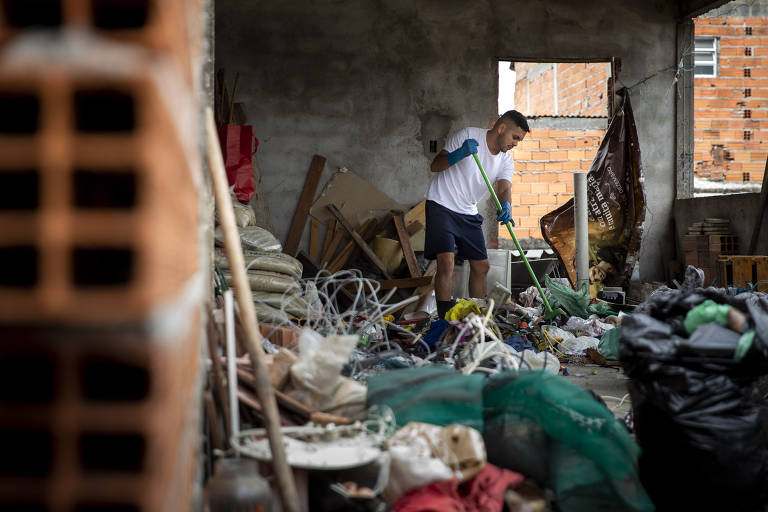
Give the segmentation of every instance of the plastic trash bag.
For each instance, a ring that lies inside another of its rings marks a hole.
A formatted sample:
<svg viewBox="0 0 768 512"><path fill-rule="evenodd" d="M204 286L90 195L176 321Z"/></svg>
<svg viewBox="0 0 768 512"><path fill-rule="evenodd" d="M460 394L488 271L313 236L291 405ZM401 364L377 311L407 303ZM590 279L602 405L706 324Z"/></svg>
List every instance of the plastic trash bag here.
<svg viewBox="0 0 768 512"><path fill-rule="evenodd" d="M660 510L717 510L762 511L768 495L768 411L765 400L757 390L757 380L768 372L768 296L758 293L747 293L729 297L713 288L690 289L668 290L651 296L633 316L623 319L619 354L626 373L632 380L630 387L637 438L643 450L639 463L642 482ZM722 305L730 305L744 314L755 333L753 341L741 360L734 358L741 334L715 322L701 324L689 335L684 322L688 313L707 300Z"/></svg>
<svg viewBox="0 0 768 512"><path fill-rule="evenodd" d="M619 356L619 345L621 338L621 329L618 327L607 331L601 338L597 348L601 355L610 360L618 360Z"/></svg>
<svg viewBox="0 0 768 512"><path fill-rule="evenodd" d="M600 341L596 338L588 336L580 336L570 339L565 340L558 346L562 349L568 352L584 352L588 349L597 349Z"/></svg>
<svg viewBox="0 0 768 512"><path fill-rule="evenodd" d="M593 314L604 315L608 310L607 304L603 303L591 304L591 297L585 283L579 291L572 290L568 285L561 284L552 280L549 276L545 276L546 292L550 298L551 305L553 309L560 306L566 309L569 314L586 319Z"/></svg>

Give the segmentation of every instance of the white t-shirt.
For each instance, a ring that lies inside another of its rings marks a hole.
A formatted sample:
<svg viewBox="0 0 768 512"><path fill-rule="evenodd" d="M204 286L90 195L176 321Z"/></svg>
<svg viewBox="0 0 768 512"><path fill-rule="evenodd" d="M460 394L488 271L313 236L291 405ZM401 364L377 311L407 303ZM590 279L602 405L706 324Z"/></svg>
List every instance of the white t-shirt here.
<svg viewBox="0 0 768 512"><path fill-rule="evenodd" d="M430 183L425 195L426 199L434 201L447 208L458 213L471 215L478 214L477 203L489 192L472 154L435 176ZM478 156L491 184L500 179L504 179L510 181L514 173L514 162L510 152L500 152L496 155L491 154L486 141L487 130L480 128L469 127L461 130L448 139L445 145L445 150L451 152L459 148L466 139L475 139L478 143Z"/></svg>

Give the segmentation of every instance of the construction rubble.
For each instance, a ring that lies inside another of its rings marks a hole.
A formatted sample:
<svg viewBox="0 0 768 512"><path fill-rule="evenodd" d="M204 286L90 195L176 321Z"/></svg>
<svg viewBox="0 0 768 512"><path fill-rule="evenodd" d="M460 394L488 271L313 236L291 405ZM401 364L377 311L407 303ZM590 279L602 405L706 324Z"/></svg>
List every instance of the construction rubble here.
<svg viewBox="0 0 768 512"><path fill-rule="evenodd" d="M310 236L310 253L286 254L280 242L243 212L237 215L248 285L258 319L267 377L277 404L286 462L294 475L303 506L319 510L419 510L610 511L683 510L699 499L703 504L722 503L722 510L757 510L768 473L766 443L757 440L766 426L752 420L765 413L764 383L757 378L768 370L768 298L758 292L703 288L704 272L689 266L685 281L673 290L660 283L642 287L645 295L632 303L621 293L594 300L586 286L575 291L567 279L544 274L541 291L534 285L512 291L498 282L484 299L464 297L442 318L436 318L431 276L435 270L408 244L424 230L418 206L408 212L389 211L378 218L362 219L347 208L347 216L321 196L329 215L325 246L321 251L316 227ZM257 396L259 377L249 356L249 339L234 308L225 307L233 277L226 248L218 247L214 258L217 305L211 315L206 405L210 460L219 459L208 489L212 512L216 510L218 479L235 457L260 462L237 472L253 491L252 504L281 507L268 431L267 410ZM622 392L617 396L594 393L577 378L596 374L608 370ZM369 244L378 234L394 236L400 257L394 264ZM669 497L668 480L676 478L689 488L686 494ZM696 498L698 486L717 481L718 490ZM548 310L562 313L546 320ZM216 245L225 245L218 231Z"/></svg>

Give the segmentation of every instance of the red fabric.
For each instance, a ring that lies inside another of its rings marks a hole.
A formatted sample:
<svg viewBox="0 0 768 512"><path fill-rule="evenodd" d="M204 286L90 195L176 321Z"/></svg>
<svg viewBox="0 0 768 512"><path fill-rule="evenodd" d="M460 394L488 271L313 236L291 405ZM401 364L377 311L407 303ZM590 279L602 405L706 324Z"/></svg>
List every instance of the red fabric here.
<svg viewBox="0 0 768 512"><path fill-rule="evenodd" d="M258 146L258 140L254 141L253 127L248 125L219 125L218 130L219 138L226 169L229 186L234 186L235 197L241 202L248 203L255 192L255 181L253 167L253 156Z"/></svg>
<svg viewBox="0 0 768 512"><path fill-rule="evenodd" d="M504 494L507 489L519 487L525 478L522 474L499 468L490 464L486 464L479 474L459 487L456 479L436 482L420 488L409 491L396 501L391 512L502 512L504 505Z"/></svg>

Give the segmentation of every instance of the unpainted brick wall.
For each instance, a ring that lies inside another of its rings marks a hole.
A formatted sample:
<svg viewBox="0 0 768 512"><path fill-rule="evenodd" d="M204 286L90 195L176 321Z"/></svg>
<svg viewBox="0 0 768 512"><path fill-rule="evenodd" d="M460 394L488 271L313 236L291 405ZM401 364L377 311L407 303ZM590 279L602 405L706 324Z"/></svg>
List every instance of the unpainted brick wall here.
<svg viewBox="0 0 768 512"><path fill-rule="evenodd" d="M515 160L515 173L512 186L512 216L516 225L515 234L518 238L542 238L539 222L542 216L563 204L573 197L573 173L578 172L587 172L595 155L604 134L604 130L559 130L533 129L512 153ZM511 238L505 226L500 226L499 238Z"/></svg>
<svg viewBox="0 0 768 512"><path fill-rule="evenodd" d="M533 67L542 64L519 62L515 64L516 77L515 100L516 108L528 116L607 116L607 80L609 76L608 63L550 63L548 68L529 80L526 73ZM554 67L557 66L557 111L555 108Z"/></svg>
<svg viewBox="0 0 768 512"><path fill-rule="evenodd" d="M768 147L768 18L746 18L742 17L712 18L698 17L695 21L695 36L717 36L720 44L718 78L694 78L694 173L699 177L739 182L746 181L762 181ZM749 69L749 77L745 77L745 69Z"/></svg>

